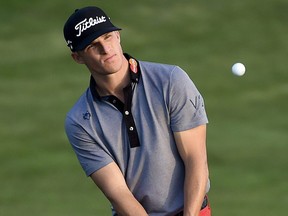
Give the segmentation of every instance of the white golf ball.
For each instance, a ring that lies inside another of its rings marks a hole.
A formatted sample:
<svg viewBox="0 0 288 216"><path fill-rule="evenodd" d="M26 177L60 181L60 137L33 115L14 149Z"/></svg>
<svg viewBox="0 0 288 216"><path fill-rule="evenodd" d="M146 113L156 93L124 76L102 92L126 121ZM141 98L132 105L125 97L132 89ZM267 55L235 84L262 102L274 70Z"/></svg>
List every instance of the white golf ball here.
<svg viewBox="0 0 288 216"><path fill-rule="evenodd" d="M235 63L232 67L232 73L237 76L241 76L245 74L246 69L244 65L245 64L239 63Z"/></svg>

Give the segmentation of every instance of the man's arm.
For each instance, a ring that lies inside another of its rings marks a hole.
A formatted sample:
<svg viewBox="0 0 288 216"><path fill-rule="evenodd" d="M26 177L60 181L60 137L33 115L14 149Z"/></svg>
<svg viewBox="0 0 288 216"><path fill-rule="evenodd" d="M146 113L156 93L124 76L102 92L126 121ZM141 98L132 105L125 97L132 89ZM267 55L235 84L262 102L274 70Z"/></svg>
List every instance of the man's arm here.
<svg viewBox="0 0 288 216"><path fill-rule="evenodd" d="M184 195L184 216L198 216L205 195L209 172L208 171L207 159L206 146L206 125L202 125L195 128L188 130L180 132L175 132L174 135L179 153L184 163L185 167L185 172Z"/></svg>
<svg viewBox="0 0 288 216"><path fill-rule="evenodd" d="M100 189L111 203L119 216L146 216L148 215L142 206L135 198L127 186L126 182L117 164L113 162L95 172L90 176L95 183Z"/></svg>

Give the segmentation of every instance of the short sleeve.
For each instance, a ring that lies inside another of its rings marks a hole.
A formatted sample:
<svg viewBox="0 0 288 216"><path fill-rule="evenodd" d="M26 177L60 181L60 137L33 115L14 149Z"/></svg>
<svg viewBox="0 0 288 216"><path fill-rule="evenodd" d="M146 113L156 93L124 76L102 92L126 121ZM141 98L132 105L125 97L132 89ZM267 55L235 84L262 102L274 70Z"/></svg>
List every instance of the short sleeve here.
<svg viewBox="0 0 288 216"><path fill-rule="evenodd" d="M92 138L81 126L74 122L71 118L67 117L65 123L65 129L67 136L80 163L87 176L89 176L96 171L114 161L110 155L95 142Z"/></svg>
<svg viewBox="0 0 288 216"><path fill-rule="evenodd" d="M176 66L171 74L170 79L169 106L170 118L170 122L172 131L177 132L187 130L208 123L208 120L205 109L204 100L202 96L196 87L193 82L189 77L188 74L179 67Z"/></svg>

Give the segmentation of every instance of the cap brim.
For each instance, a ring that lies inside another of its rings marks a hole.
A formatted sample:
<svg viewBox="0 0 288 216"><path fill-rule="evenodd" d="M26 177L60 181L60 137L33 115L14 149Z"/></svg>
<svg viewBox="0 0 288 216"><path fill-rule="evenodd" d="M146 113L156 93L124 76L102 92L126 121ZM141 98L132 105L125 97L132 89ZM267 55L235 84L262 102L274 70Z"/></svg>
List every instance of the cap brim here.
<svg viewBox="0 0 288 216"><path fill-rule="evenodd" d="M118 31L123 29L113 26L115 27L106 28L100 31L98 31L93 34L92 34L85 38L83 40L78 46L74 48L74 51L79 51L84 50L90 43L91 45L91 42L102 35L113 31Z"/></svg>

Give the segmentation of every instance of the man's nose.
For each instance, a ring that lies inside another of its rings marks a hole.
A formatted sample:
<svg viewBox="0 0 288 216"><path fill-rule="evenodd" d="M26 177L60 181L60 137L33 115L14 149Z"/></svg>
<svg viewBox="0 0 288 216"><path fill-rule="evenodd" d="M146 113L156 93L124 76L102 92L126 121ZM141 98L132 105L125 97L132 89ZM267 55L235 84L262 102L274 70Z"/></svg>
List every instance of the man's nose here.
<svg viewBox="0 0 288 216"><path fill-rule="evenodd" d="M101 43L101 51L106 54L110 52L111 48L111 45L108 43Z"/></svg>

